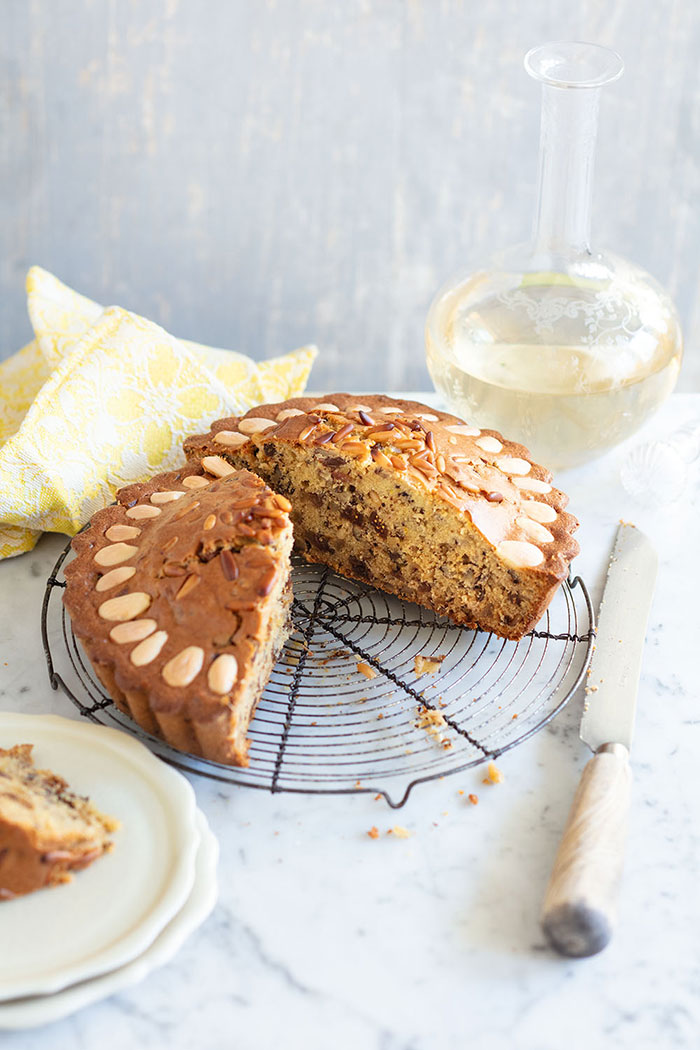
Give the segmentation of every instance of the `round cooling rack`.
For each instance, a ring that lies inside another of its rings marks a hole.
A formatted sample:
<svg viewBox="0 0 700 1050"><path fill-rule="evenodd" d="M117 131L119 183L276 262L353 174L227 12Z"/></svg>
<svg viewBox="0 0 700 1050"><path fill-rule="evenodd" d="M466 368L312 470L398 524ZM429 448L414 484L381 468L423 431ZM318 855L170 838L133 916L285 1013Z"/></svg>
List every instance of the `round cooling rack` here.
<svg viewBox="0 0 700 1050"><path fill-rule="evenodd" d="M250 728L249 767L228 767L179 752L142 730L115 706L98 681L74 634L60 596L65 585L63 565L72 552L67 544L48 579L42 609L42 634L51 684L62 688L86 718L129 731L174 766L218 780L277 792L322 793L380 792L392 808L403 805L415 784L460 771L494 758L528 738L552 719L576 691L588 664L595 632L591 599L579 576L563 584L537 628L516 643L456 626L428 611L296 558L293 562L293 633L274 669Z"/></svg>

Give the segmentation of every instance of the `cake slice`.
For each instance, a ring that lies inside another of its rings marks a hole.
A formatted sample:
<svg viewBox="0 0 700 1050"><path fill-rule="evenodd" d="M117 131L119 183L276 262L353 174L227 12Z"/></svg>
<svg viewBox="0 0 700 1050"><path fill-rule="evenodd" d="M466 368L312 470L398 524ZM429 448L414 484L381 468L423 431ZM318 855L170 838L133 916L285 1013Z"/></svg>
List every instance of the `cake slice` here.
<svg viewBox="0 0 700 1050"><path fill-rule="evenodd" d="M188 437L184 446L187 458L222 477L235 468L248 467L291 501L297 549L310 561L325 563L336 571L429 608L459 624L491 631L505 638L517 639L536 626L579 549L571 534L579 523L564 510L568 497L553 487L550 473L532 461L526 448L491 430L482 430L452 415L409 401L340 393L256 407L243 416L218 420L207 434Z"/></svg>
<svg viewBox="0 0 700 1050"><path fill-rule="evenodd" d="M288 501L270 490L258 476L228 468L229 477L219 478L196 463L119 490L116 504L94 514L89 527L72 540L77 557L67 565L64 603L96 673L119 708L150 733L161 736L173 747L223 764L247 765L247 729L260 696L289 631L291 526Z"/></svg>
<svg viewBox="0 0 700 1050"><path fill-rule="evenodd" d="M87 799L71 792L65 780L50 771L35 768L32 758L32 744L21 744L7 750L0 748L0 901L26 894L47 886L70 881L72 872L84 868L113 847L109 835L119 827L119 822L99 812Z"/></svg>

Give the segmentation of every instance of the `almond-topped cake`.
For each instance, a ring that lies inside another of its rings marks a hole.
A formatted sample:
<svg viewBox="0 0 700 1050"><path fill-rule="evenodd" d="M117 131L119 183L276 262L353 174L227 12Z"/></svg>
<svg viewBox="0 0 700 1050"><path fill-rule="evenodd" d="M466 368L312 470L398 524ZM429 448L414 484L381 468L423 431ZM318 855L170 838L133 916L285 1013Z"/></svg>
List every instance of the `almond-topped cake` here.
<svg viewBox="0 0 700 1050"><path fill-rule="evenodd" d="M0 900L7 900L48 886L70 881L72 872L85 868L113 847L109 835L119 827L118 821L99 812L88 799L71 792L65 780L48 770L35 768L32 758L32 744L21 744L8 749L0 749Z"/></svg>
<svg viewBox="0 0 700 1050"><path fill-rule="evenodd" d="M77 557L66 567L65 605L97 675L118 706L149 732L162 736L171 746L221 763L247 765L247 726L289 631L291 526L287 499L274 493L260 478L242 469L222 479L196 463L119 490L116 503L93 515L89 527L72 540Z"/></svg>
<svg viewBox="0 0 700 1050"><path fill-rule="evenodd" d="M322 562L339 572L429 608L464 626L481 628L516 640L537 624L579 549L571 534L579 523L564 511L568 497L553 487L551 473L531 461L527 449L491 430L481 430L456 417L415 402L339 393L256 407L243 416L218 420L207 434L189 437L183 445L188 458L221 477L246 466L291 501L297 549L310 561Z"/></svg>

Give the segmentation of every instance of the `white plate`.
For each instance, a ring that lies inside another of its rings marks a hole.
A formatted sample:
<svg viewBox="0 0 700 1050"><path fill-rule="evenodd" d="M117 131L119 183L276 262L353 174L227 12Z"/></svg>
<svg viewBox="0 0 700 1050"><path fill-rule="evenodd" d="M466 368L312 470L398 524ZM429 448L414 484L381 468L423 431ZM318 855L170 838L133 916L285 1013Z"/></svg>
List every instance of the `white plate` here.
<svg viewBox="0 0 700 1050"><path fill-rule="evenodd" d="M33 1027L58 1020L90 1004L105 998L142 980L154 969L168 962L176 953L190 934L203 923L213 909L217 898L217 878L218 844L201 811L196 811L201 838L195 866L195 881L190 895L182 908L143 954L127 965L49 996L31 997L0 1004L0 1030Z"/></svg>
<svg viewBox="0 0 700 1050"><path fill-rule="evenodd" d="M23 996L45 995L121 966L141 955L184 904L194 883L194 863L199 841L194 794L189 782L131 737L116 730L52 716L0 713L0 747L31 742L35 764L63 776L75 792L89 796L99 809L121 820L122 827L114 834L114 850L74 877L70 884L46 889L0 904L0 1001Z"/></svg>

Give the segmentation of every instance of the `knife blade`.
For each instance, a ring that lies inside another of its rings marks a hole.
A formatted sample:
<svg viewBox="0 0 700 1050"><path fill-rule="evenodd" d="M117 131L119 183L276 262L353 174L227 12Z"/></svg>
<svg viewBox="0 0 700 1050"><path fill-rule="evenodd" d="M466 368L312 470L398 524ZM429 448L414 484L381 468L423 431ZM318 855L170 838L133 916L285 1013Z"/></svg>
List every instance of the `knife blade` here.
<svg viewBox="0 0 700 1050"><path fill-rule="evenodd" d="M631 782L629 754L633 733L637 694L646 627L659 563L652 544L640 530L623 522L618 529L605 584L580 731L581 739L594 751L581 776L553 868L542 911L542 928L553 947L566 956L594 955L608 944L614 930L617 892L622 871Z"/></svg>
<svg viewBox="0 0 700 1050"><path fill-rule="evenodd" d="M581 739L595 752L605 744L620 743L630 750L633 735L638 687L647 621L652 600L658 565L656 552L647 537L635 526L623 523L619 527L610 561L599 613L595 647L591 661L580 733Z"/></svg>

